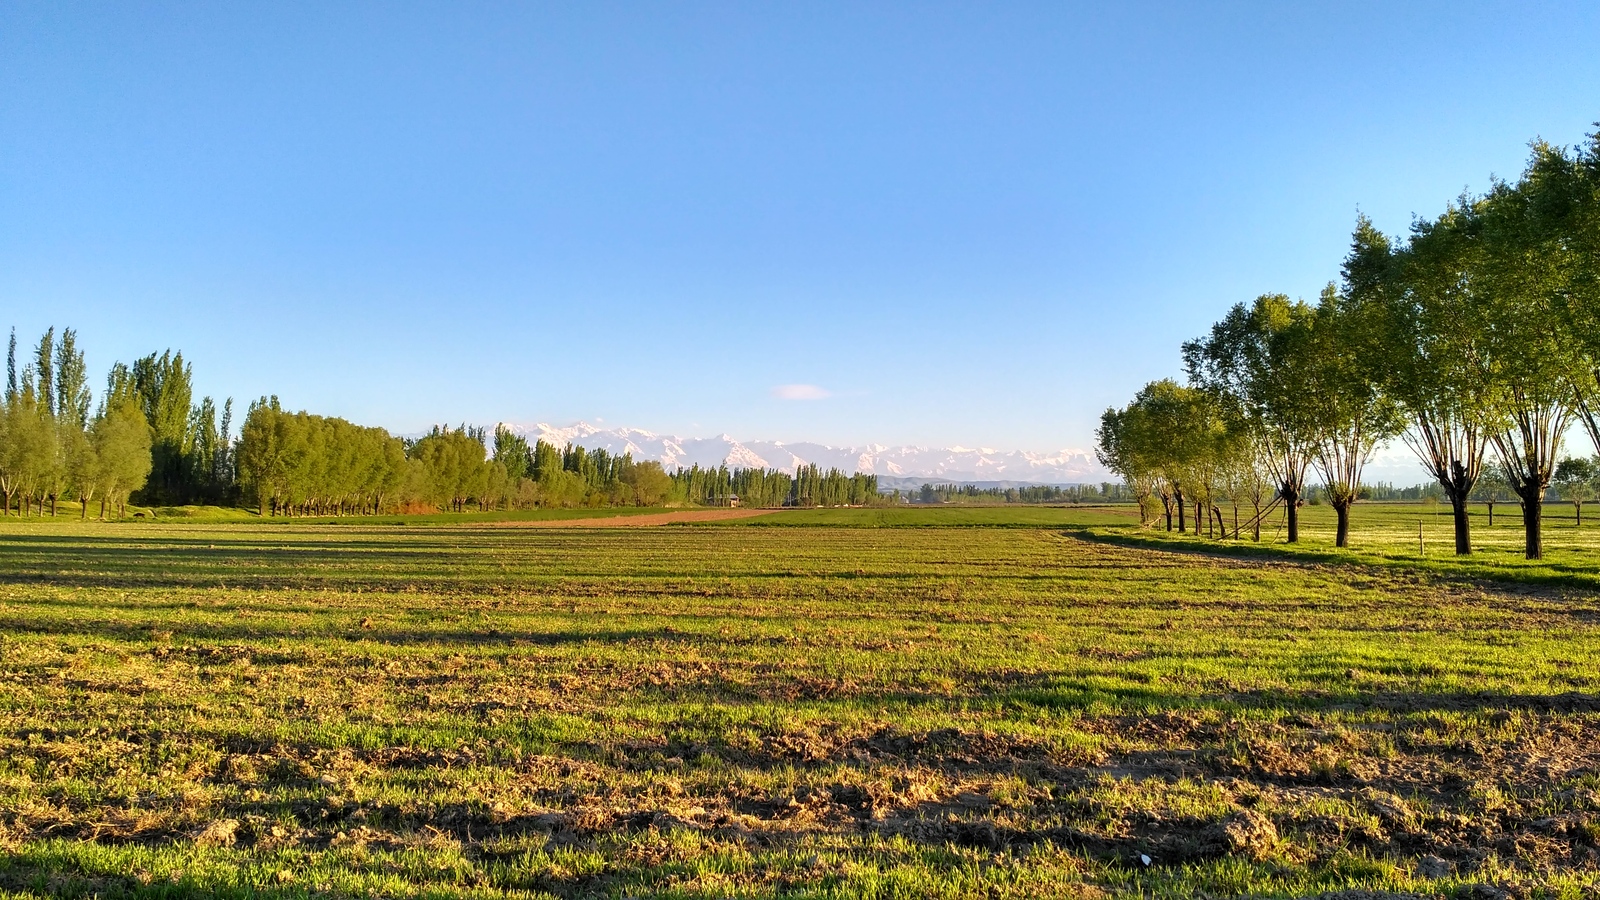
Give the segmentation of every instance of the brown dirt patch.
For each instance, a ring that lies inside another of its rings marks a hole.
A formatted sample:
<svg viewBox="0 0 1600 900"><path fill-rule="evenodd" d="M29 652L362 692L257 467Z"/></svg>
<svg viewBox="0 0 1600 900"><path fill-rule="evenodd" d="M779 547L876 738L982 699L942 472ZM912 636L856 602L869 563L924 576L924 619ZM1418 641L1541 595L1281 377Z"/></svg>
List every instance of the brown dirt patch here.
<svg viewBox="0 0 1600 900"><path fill-rule="evenodd" d="M740 519L775 514L780 510L766 509L722 508L724 509L687 510L635 515L615 515L590 518L492 522L488 524L498 527L584 528L611 527L641 527Z"/></svg>

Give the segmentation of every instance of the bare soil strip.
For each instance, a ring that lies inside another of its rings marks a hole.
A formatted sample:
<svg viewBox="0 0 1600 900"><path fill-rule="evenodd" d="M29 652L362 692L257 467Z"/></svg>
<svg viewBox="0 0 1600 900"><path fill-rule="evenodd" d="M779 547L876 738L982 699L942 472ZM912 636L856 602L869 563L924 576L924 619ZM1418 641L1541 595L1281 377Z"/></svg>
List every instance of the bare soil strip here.
<svg viewBox="0 0 1600 900"><path fill-rule="evenodd" d="M616 515L590 518L492 522L487 524L497 527L568 528L627 527L638 527L739 519L774 514L780 510L765 509L723 508L702 510L687 510L641 515Z"/></svg>

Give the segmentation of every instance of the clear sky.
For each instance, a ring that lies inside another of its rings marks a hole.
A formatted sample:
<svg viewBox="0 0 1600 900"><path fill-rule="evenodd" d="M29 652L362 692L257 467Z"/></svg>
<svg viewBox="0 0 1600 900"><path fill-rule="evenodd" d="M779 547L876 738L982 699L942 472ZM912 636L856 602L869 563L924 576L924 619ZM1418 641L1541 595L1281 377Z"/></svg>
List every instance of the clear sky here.
<svg viewBox="0 0 1600 900"><path fill-rule="evenodd" d="M435 422L600 420L686 435L1046 449L1090 446L1097 414L1150 379L1178 374L1178 347L1236 303L1270 290L1311 297L1334 276L1359 209L1390 233L1521 167L1531 138L1575 144L1600 120L1600 3L919 4L0 3L0 322L31 342L48 325L77 327L93 370L170 346L192 359L200 391L243 401L271 392L291 406L411 433Z"/></svg>

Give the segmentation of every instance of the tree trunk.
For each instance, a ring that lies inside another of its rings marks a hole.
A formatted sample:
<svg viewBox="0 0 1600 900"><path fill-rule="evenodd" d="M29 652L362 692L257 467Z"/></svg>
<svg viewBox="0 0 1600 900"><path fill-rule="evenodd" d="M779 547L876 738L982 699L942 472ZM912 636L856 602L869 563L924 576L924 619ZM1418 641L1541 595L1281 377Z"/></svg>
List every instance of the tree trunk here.
<svg viewBox="0 0 1600 900"><path fill-rule="evenodd" d="M1346 500L1342 501L1334 501L1332 504L1336 513L1336 548L1348 548L1348 543L1350 512L1351 501Z"/></svg>
<svg viewBox="0 0 1600 900"><path fill-rule="evenodd" d="M1179 533L1186 533L1186 518L1185 501L1181 489L1174 487L1174 498L1177 509L1178 523L1178 529Z"/></svg>
<svg viewBox="0 0 1600 900"><path fill-rule="evenodd" d="M1451 497L1455 544L1455 553L1459 556L1471 555L1470 522L1466 496L1457 494Z"/></svg>
<svg viewBox="0 0 1600 900"><path fill-rule="evenodd" d="M1525 559L1542 559L1542 511L1543 491L1535 485L1523 491L1518 491L1521 495L1525 534Z"/></svg>
<svg viewBox="0 0 1600 900"><path fill-rule="evenodd" d="M50 494L50 504L51 512L50 514L53 519L57 514L57 496L54 494Z"/></svg>
<svg viewBox="0 0 1600 900"><path fill-rule="evenodd" d="M100 520L104 522L106 515L107 501L105 497L102 497L100 512Z"/></svg>
<svg viewBox="0 0 1600 900"><path fill-rule="evenodd" d="M1495 504L1493 500L1486 501L1488 512L1488 526L1492 528L1494 525L1494 508Z"/></svg>
<svg viewBox="0 0 1600 900"><path fill-rule="evenodd" d="M1576 521L1575 527L1581 528L1581 520L1582 500L1574 501Z"/></svg>
<svg viewBox="0 0 1600 900"><path fill-rule="evenodd" d="M1166 531L1171 532L1173 529L1173 514L1171 498L1169 494L1162 494L1160 498L1163 505L1163 510L1165 519Z"/></svg>
<svg viewBox="0 0 1600 900"><path fill-rule="evenodd" d="M1298 516L1299 492L1290 486L1284 484L1281 488L1282 497L1286 507L1287 529L1287 543L1299 543L1299 525Z"/></svg>

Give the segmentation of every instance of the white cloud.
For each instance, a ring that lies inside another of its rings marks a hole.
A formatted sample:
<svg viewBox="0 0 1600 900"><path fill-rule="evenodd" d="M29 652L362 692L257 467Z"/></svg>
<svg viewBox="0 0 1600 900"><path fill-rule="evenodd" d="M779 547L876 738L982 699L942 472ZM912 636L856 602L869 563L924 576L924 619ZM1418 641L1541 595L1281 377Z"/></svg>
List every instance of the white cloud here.
<svg viewBox="0 0 1600 900"><path fill-rule="evenodd" d="M775 386L771 392L774 397L785 400L818 400L826 398L831 395L829 391L819 386L807 384L789 384Z"/></svg>

